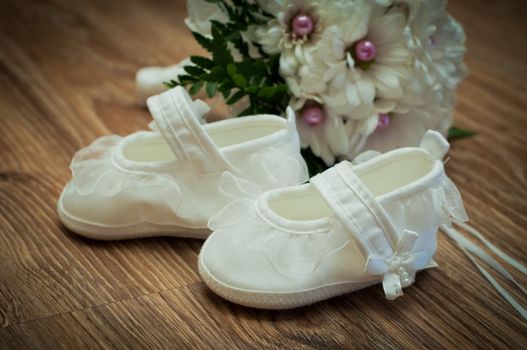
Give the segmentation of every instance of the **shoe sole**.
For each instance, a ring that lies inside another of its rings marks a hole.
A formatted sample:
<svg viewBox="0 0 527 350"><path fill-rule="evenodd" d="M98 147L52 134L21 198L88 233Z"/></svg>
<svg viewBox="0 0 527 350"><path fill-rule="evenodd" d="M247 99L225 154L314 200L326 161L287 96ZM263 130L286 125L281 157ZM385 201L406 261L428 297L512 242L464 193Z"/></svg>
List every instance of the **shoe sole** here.
<svg viewBox="0 0 527 350"><path fill-rule="evenodd" d="M163 225L145 222L123 226L109 226L95 225L81 220L67 213L63 208L61 198L58 203L57 209L59 219L65 227L79 235L92 239L101 240L117 240L163 236L199 239L206 239L209 235L211 231L207 228L198 228L200 229L187 228L174 225Z"/></svg>
<svg viewBox="0 0 527 350"><path fill-rule="evenodd" d="M198 267L199 273L203 281L214 293L231 302L245 306L259 309L276 310L290 309L305 306L335 297L353 292L379 283L379 280L357 283L341 283L304 291L283 293L277 292L258 292L234 288L228 286L222 283L213 277L202 262L202 256L200 253L198 261Z"/></svg>

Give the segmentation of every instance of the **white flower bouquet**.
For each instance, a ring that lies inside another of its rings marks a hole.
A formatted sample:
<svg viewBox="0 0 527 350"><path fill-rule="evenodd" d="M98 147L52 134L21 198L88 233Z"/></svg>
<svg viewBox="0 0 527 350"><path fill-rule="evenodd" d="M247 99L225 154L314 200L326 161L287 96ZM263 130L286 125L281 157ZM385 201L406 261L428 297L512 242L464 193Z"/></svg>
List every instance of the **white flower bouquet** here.
<svg viewBox="0 0 527 350"><path fill-rule="evenodd" d="M186 22L198 43L210 53L209 57L191 56L181 75L165 84L171 87L183 84L194 95L203 89L209 97L220 93L228 105L234 105L240 116L263 113L283 114L288 105L295 110L304 155L313 174L343 158L351 159L361 151L374 150L383 152L398 147L415 145L429 128L454 136L469 136L470 132L452 128L454 91L467 72L463 63L465 35L462 26L445 11L446 0L274 0L188 0L189 17Z"/></svg>

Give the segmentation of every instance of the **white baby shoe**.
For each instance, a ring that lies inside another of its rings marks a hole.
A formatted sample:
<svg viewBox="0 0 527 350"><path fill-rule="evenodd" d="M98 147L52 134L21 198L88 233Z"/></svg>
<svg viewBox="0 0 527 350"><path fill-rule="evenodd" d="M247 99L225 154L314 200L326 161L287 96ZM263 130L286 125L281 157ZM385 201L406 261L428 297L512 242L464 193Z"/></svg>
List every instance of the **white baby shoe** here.
<svg viewBox="0 0 527 350"><path fill-rule="evenodd" d="M200 100L192 101L184 89L178 87L148 99L148 105L156 124L155 131L141 131L125 137L115 136L102 137L76 154L71 163L73 178L66 186L58 202L58 213L63 224L76 233L95 239L120 239L160 235L204 238L208 236L207 221L212 215L225 206L229 198L220 192L218 185L221 175L226 172L248 179L267 189L293 185L306 181L308 177L305 163L300 154L300 145L296 130L294 113L289 109L287 119L271 115L261 115L225 120L202 126L198 120L209 108Z"/></svg>
<svg viewBox="0 0 527 350"><path fill-rule="evenodd" d="M235 199L208 222L213 232L202 247L199 257L199 271L205 283L217 294L230 301L252 307L270 309L284 309L302 306L382 282L388 300L402 295L402 289L413 284L416 271L436 266L432 259L436 249L436 236L439 226L450 222L452 217L465 221L467 217L458 190L444 172L442 160L450 145L438 132L428 131L419 148L402 148L383 154L369 152L361 157L363 162L356 165L345 161L314 177L306 184L268 191L228 173L224 173L221 188Z"/></svg>

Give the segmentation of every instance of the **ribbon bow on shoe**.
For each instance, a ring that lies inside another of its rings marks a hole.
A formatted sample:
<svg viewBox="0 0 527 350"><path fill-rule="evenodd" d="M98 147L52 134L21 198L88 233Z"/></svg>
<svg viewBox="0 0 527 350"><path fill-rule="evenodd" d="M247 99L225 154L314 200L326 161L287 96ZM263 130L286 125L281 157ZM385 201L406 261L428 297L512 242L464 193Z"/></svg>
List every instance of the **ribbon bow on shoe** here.
<svg viewBox="0 0 527 350"><path fill-rule="evenodd" d="M404 230L391 257L387 259L377 256L369 256L366 266L366 273L377 275L383 275L383 288L387 299L392 300L403 295L402 289L411 285L414 281L416 271L427 267L432 259L434 253L428 252L412 253L419 234L413 231L408 230Z"/></svg>

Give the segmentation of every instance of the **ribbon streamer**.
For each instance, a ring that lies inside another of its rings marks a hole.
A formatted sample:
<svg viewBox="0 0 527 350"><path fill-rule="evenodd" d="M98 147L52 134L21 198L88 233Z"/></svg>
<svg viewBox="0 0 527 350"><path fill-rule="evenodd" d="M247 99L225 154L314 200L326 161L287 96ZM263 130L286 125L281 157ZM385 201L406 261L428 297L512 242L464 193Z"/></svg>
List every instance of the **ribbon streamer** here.
<svg viewBox="0 0 527 350"><path fill-rule="evenodd" d="M443 224L440 229L448 236L457 243L460 248L471 261L498 292L526 321L527 319L527 311L491 274L476 260L475 256L493 268L505 278L511 282L527 296L527 289L515 280L511 273L490 255L479 246L467 238L461 233L452 227ZM527 268L518 261L508 255L487 240L482 234L472 227L458 220L453 220L453 223L465 230L466 232L480 240L486 246L498 256L525 275L527 275Z"/></svg>

